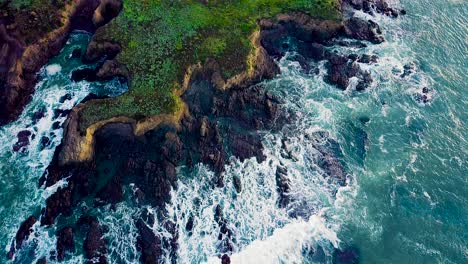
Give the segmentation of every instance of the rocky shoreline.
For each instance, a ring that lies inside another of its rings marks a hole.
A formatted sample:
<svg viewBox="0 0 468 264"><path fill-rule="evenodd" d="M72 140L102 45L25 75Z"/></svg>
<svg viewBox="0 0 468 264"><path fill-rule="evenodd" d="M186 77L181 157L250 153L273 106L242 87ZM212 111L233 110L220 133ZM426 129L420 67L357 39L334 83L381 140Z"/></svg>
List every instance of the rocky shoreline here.
<svg viewBox="0 0 468 264"><path fill-rule="evenodd" d="M7 1L1 4L5 10L0 16L0 117L0 125L6 124L16 119L21 113L25 105L29 102L37 81L37 72L53 57L59 54L72 31L77 30L84 30L92 32L118 15L122 7L121 2L113 0L80 0L76 1L66 1L60 10L55 11L57 19L55 23L61 26L46 32L44 36L37 36L25 38L25 35L34 35L37 28L27 28L29 24L33 25L40 23L39 19L46 14L38 14L34 11L27 13L17 12L8 7L11 1ZM43 12L50 12L50 10L43 10Z"/></svg>
<svg viewBox="0 0 468 264"><path fill-rule="evenodd" d="M362 70L358 63L372 63L379 59L372 56L361 56L331 52L328 48L334 45L359 45L379 44L384 41L378 25L372 21L366 21L352 15L355 9L370 13L376 12L395 17L406 12L392 9L383 0L347 0L342 3L344 17L343 21L316 19L299 12L282 14L274 19L259 20L260 32L254 42L257 48L257 56L254 71L224 82L220 77L219 67L216 62L210 60L189 70L181 97L185 107L176 115L150 118L140 121L124 117L104 121L83 131L80 128L80 104L73 110L68 119L62 144L57 148L53 160L40 180L39 187L49 187L68 176L68 185L59 189L48 198L40 216L31 216L21 226L8 254L11 259L31 233L31 228L38 220L42 226L54 225L59 215L67 217L73 214L78 203L85 200L91 201L95 207L123 201L123 186L134 182L136 206L149 205L159 209L157 216L147 212L135 221L139 231L138 244L141 263L155 263L163 256L162 247L171 249L172 260L176 262L177 240L177 228L191 229L190 222L184 227L177 226L169 219L165 219L166 230L172 234L172 239L157 237L150 228L155 218L164 218L164 205L169 201L171 188L177 188L176 167L183 166L190 168L199 163L207 164L214 171L213 186L224 187L223 172L229 157L234 156L242 161L254 157L260 162L264 161L262 139L257 130L279 130L291 117L281 107L281 101L262 87L261 80L272 78L280 72L274 60L282 57L287 51L296 50L299 55L298 60L305 71L311 70L306 61L326 61L328 72L327 81L343 90L350 87L350 78L357 78L356 91L364 91L372 81L370 73ZM74 252L74 232L85 232L83 249L89 264L93 259L100 263L106 263L106 242L103 237L106 228L95 217L84 215L78 221L59 230L57 236L56 260L66 259L67 252ZM123 76L120 66L112 67L112 55L118 50L106 43L91 43L85 57L89 60L108 55L109 61L96 70L95 76ZM222 263L230 263L229 256L233 252L232 233L223 216L222 208L218 206L214 210L216 221L220 227L221 255ZM325 161L322 166L332 180L341 185L346 185L346 171L333 152L326 149L320 149ZM277 204L283 208L288 202L288 189L287 168L277 167L276 180L281 199ZM355 252L339 251L337 257L341 263L355 263L357 256ZM236 191L242 192L242 183L239 178L236 182ZM98 8L102 15L104 7L101 3ZM4 119L10 121L14 114ZM285 140L285 151L287 156L287 144Z"/></svg>

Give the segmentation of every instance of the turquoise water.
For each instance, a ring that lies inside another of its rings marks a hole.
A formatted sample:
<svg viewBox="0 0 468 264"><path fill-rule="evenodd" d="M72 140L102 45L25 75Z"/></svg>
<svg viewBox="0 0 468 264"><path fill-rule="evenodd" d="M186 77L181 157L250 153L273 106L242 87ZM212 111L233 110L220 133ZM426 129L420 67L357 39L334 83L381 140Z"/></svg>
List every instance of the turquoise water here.
<svg viewBox="0 0 468 264"><path fill-rule="evenodd" d="M348 218L339 234L344 240L357 245L361 252L363 263L468 263L468 218L467 157L468 151L466 123L468 119L467 105L468 91L466 82L468 45L468 3L464 1L419 0L415 1L402 1L402 5L410 12L402 21L397 40L407 47L409 55L416 63L422 73L430 78L430 88L436 92L432 101L428 106L417 105L404 91L409 88L405 82L379 92L378 98L387 102L386 116L378 107L372 107L371 120L366 130L370 137L368 151L363 173L358 176L359 188L350 212L353 216ZM408 53L403 51L402 61Z"/></svg>
<svg viewBox="0 0 468 264"><path fill-rule="evenodd" d="M344 92L323 82L325 68L322 62L313 64L320 70L318 75L305 74L290 55L278 62L282 72L276 79L266 82L265 87L282 98L285 103L283 107L292 111L296 118L279 132L262 131L267 159L260 165L253 159L242 162L232 159L226 167L225 188L213 188L211 181L212 172L200 164L191 174L179 167L179 185L167 207L169 216L182 228L191 215L194 219L194 228L190 234L179 227L178 263L219 263L219 231L213 215L213 206L220 204L228 224L234 235L234 252L231 257L232 263L331 263L333 248L357 248L361 263L468 263L468 249L467 138L467 92L465 78L467 70L468 4L462 0L402 0L399 4L408 11L408 15L397 20L379 16L375 18L381 25L387 41L383 44L362 49L335 48L342 52L375 54L379 56L378 64L363 66L372 72L375 81L370 89L362 93L349 90ZM57 120L62 123L65 118L53 119L53 108L69 109L90 92L117 95L125 89L116 81L103 84L69 82L70 71L82 65L68 58L73 48L85 46L90 36L80 34L74 36L62 53L43 69L34 99L18 120L0 129L1 148L0 161L1 184L0 191L0 244L5 250L0 256L0 263L6 262L6 253L21 221L33 213L38 214L46 199L58 186L44 190L38 187L37 183L61 138L61 129L53 131L50 126ZM137 263L139 256L135 246L136 228L133 219L141 211L130 203L122 202L113 211L108 207L98 208L96 214L109 230L106 236L109 242L108 259L113 263ZM321 143L317 133L326 133L338 143L343 154L341 158L350 176L346 188L325 180L317 147ZM36 256L20 252L14 263L30 263L43 256L48 256L55 246L54 229L36 226L26 247L35 248ZM285 208L278 208L275 173L279 163L287 167L291 186L291 203ZM31 130L36 136L24 153L15 153L10 150L16 140L16 134L23 129ZM41 108L46 108L46 116L33 125L30 116ZM41 151L39 138L56 134L51 144ZM244 190L237 195L233 185L233 176L239 176ZM426 105L418 99L424 86L429 88L429 101ZM156 220L152 230L162 236L170 236ZM413 65L414 73L402 78L405 65ZM67 263L83 263L78 251ZM73 98L60 105L59 98L70 92ZM125 193L131 192L132 186L127 186ZM285 156L285 147L290 154Z"/></svg>

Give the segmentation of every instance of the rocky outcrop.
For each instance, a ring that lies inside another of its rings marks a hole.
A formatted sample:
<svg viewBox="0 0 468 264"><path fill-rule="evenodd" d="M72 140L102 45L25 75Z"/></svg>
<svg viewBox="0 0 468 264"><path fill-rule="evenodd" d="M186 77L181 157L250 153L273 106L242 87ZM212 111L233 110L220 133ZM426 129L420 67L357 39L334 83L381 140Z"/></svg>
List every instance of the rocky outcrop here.
<svg viewBox="0 0 468 264"><path fill-rule="evenodd" d="M98 220L94 217L86 216L79 219L78 226L87 230L85 238L83 245L83 249L87 264L94 263L103 264L107 263L106 254L107 250L105 241L103 237L104 233L104 228L100 225Z"/></svg>
<svg viewBox="0 0 468 264"><path fill-rule="evenodd" d="M19 250L22 246L24 241L28 239L33 230L32 229L33 225L37 222L36 218L33 216L31 216L25 220L20 226L17 232L15 237L15 241L11 244L10 250L8 253L8 257L11 259L14 255L16 250Z"/></svg>
<svg viewBox="0 0 468 264"><path fill-rule="evenodd" d="M42 66L46 64L49 59L59 53L72 31L78 29L92 31L118 14L122 5L120 0L80 0L76 1L67 1L66 5L62 6L53 17L59 21L55 22L48 21L38 22L32 18L34 23L23 21L23 16L35 15L33 11L29 14L13 11L7 7L7 17L0 17L0 125L6 124L16 118L21 112L34 90L34 86L37 81L36 74ZM36 36L32 34L39 28L24 28L37 23L40 28L46 26L39 23L54 23L49 32L45 29L45 35ZM52 10L42 10L47 13ZM58 24L62 25L54 28Z"/></svg>
<svg viewBox="0 0 468 264"><path fill-rule="evenodd" d="M140 260L141 263L146 264L159 263L163 255L162 247L162 243L160 238L154 234L153 230L147 226L147 224L141 219L139 219L136 224L139 232L138 241L138 248L141 253Z"/></svg>
<svg viewBox="0 0 468 264"><path fill-rule="evenodd" d="M57 260L60 261L64 261L66 252L74 252L75 248L73 229L73 228L68 226L63 228L58 231L57 236Z"/></svg>
<svg viewBox="0 0 468 264"><path fill-rule="evenodd" d="M386 1L387 0L342 0L343 4L343 5L351 7L354 9L361 10L366 13L373 15L374 13L375 12L389 16L396 17L400 14L404 15L407 12L404 10L399 10L390 6Z"/></svg>
<svg viewBox="0 0 468 264"><path fill-rule="evenodd" d="M346 35L354 39L361 40L365 40L369 41L374 44L378 44L383 43L384 39L381 35L381 30L378 24L370 20L367 21L357 17L352 17L344 22L344 27Z"/></svg>
<svg viewBox="0 0 468 264"><path fill-rule="evenodd" d="M234 249L233 243L232 242L234 238L233 235L234 235L232 231L228 225L228 223L223 214L222 207L218 204L214 209L214 218L219 227L219 235L218 233L219 247L218 252L222 253L223 254L227 254L231 253Z"/></svg>
<svg viewBox="0 0 468 264"><path fill-rule="evenodd" d="M289 202L290 182L290 181L287 174L287 168L283 166L279 165L278 165L276 170L275 177L277 188L279 195L278 206L282 208L285 208Z"/></svg>
<svg viewBox="0 0 468 264"><path fill-rule="evenodd" d="M69 184L48 198L41 220L42 225L52 225L60 214L66 216L73 213L75 205L84 200L94 201L94 206L119 203L123 198L123 185L132 181L138 191L138 205L152 205L164 213L164 206L170 199L170 190L177 187L176 166L185 165L189 170L199 163L205 163L214 173L213 186L224 187L223 171L229 157L233 156L243 160L255 157L259 163L265 160L259 129L277 129L286 121L280 108L281 101L265 91L259 81L275 76L280 71L273 59L281 56L292 47L282 40L288 37L295 39L295 47L304 58L320 61L326 59L329 72L327 80L343 89L348 89L352 77L358 78L356 90L363 90L371 80L369 74L361 70L358 63L372 62L371 58L363 58L330 52L327 46L340 42L337 38L346 37L377 43L379 36L378 25L356 19L345 22L313 19L299 12L278 16L276 21L264 19L259 22L261 30L251 38L255 46L255 67L228 80L223 79L216 61L210 59L203 65L194 65L188 69L181 89L182 109L175 114L148 117L138 120L127 117L117 117L99 122L84 128L80 127L80 112L87 104L81 104L74 108L67 119L64 138L39 185L51 186L67 176ZM162 245L168 245L175 251L177 244L177 226L168 220L163 223L173 236L170 240L156 236L147 222L137 218L136 224L139 231L138 244L142 263L153 263L162 257ZM108 58L101 66L84 75L102 78L128 73L122 67L112 60L120 50L119 44L92 42L84 57L89 61ZM347 174L340 160L339 151L334 153L332 140L323 135L322 140L332 147L316 143L317 155L326 178L343 186L346 182ZM84 247L87 259L93 259L105 263L105 242L102 238L104 232L97 219L85 218L78 223L87 229ZM223 263L229 263L229 255L233 250L233 234L220 206L216 206L213 213L220 230L219 237ZM280 198L279 205L285 207L289 200L290 184L285 167L279 165L275 175ZM237 192L243 191L240 179L233 179ZM184 228L191 230L194 224L193 219ZM287 152L288 156L294 160L293 153Z"/></svg>

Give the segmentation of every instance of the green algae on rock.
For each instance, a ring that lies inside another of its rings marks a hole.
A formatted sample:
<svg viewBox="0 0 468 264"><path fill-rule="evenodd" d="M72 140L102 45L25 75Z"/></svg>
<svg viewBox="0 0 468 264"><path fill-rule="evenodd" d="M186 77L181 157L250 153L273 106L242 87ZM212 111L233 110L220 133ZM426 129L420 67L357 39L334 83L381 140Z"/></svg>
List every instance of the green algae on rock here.
<svg viewBox="0 0 468 264"><path fill-rule="evenodd" d="M117 98L88 101L80 114L80 130L84 131L88 127L97 122L119 116L123 116L139 119L151 116L176 112L181 106L180 95L185 74L192 65L203 64L209 59L214 59L218 65L223 82L243 72L251 70L254 58L255 48L252 40L254 32L258 31L258 20L264 18L273 18L279 14L294 11L301 11L313 17L328 19L340 19L340 0L292 0L288 1L272 0L212 1L153 1L125 0L121 14L107 25L97 30L93 42L118 44L116 61L128 68L130 91Z"/></svg>

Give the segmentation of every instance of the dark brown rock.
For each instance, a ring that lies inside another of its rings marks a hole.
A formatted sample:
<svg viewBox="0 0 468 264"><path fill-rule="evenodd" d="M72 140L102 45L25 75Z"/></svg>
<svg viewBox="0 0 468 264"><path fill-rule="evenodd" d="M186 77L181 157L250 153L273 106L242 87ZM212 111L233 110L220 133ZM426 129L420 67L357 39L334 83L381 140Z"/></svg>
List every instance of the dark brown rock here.
<svg viewBox="0 0 468 264"><path fill-rule="evenodd" d="M45 210L41 219L41 225L50 225L54 223L55 219L59 214L63 214L67 216L71 215L72 211L72 197L73 185L71 182L66 188L60 188L46 200L46 206Z"/></svg>
<svg viewBox="0 0 468 264"><path fill-rule="evenodd" d="M86 229L87 231L85 239L83 245L84 254L86 258L86 263L96 263L103 264L107 263L106 254L107 250L106 246L106 242L103 237L104 235L103 227L99 224L98 220L94 217L85 216L80 218L77 224L81 227Z"/></svg>
<svg viewBox="0 0 468 264"><path fill-rule="evenodd" d="M377 44L383 43L384 39L380 34L381 32L380 28L376 23L369 20L367 21L357 17L353 17L345 21L345 31L348 36L349 37L360 40L366 40L372 43Z"/></svg>
<svg viewBox="0 0 468 264"><path fill-rule="evenodd" d="M163 255L163 252L161 243L162 243L160 238L154 234L153 230L149 228L143 220L139 219L137 222L137 226L139 233L137 245L138 245L138 249L141 253L140 260L142 263L147 264L159 263Z"/></svg>
<svg viewBox="0 0 468 264"><path fill-rule="evenodd" d="M60 229L57 234L57 259L58 261L62 261L66 258L65 257L66 252L74 252L75 248L74 237L74 233L72 227L65 227L61 229Z"/></svg>
<svg viewBox="0 0 468 264"><path fill-rule="evenodd" d="M17 152L21 150L23 148L29 145L30 141L29 142L31 134L32 135L31 131L27 130L21 130L17 135L18 140L13 146L13 151Z"/></svg>
<svg viewBox="0 0 468 264"><path fill-rule="evenodd" d="M276 176L275 174L276 183L279 195L279 199L278 203L279 207L283 208L286 207L289 202L290 182L290 181L287 174L287 168L279 165L276 170Z"/></svg>
<svg viewBox="0 0 468 264"><path fill-rule="evenodd" d="M7 256L11 259L14 255L16 251L22 247L24 241L28 239L33 230L32 231L32 226L37 222L36 218L33 216L31 216L25 220L20 226L16 234L15 239L15 244L12 244L10 250Z"/></svg>

